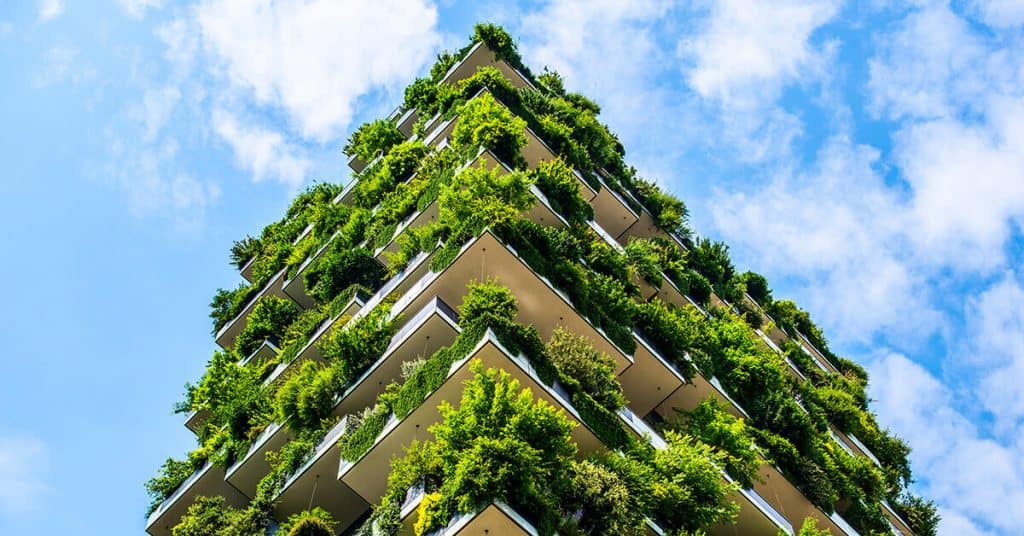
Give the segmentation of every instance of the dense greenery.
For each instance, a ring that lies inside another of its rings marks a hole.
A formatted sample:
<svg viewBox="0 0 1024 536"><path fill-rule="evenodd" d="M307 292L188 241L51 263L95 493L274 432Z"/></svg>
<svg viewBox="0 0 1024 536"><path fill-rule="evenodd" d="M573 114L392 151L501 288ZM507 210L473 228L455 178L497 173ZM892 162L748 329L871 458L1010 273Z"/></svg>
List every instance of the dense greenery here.
<svg viewBox="0 0 1024 536"><path fill-rule="evenodd" d="M272 468L249 506L235 510L216 498L198 500L174 531L175 535L216 534L223 536L263 534L280 487L339 419L333 412L340 395L385 350L394 332L387 301L353 323L339 314L356 291L372 294L419 253L432 252L431 269L448 266L465 243L488 228L526 263L568 297L574 309L603 332L626 355L634 353L638 334L686 377L716 378L750 418L737 420L719 403L708 402L659 426L669 447L658 451L628 432L615 412L627 404L611 358L595 351L585 339L559 329L545 342L533 327L516 324L516 298L494 282L472 284L460 308L462 332L451 346L404 366L402 379L386 387L374 405L350 417L340 444L343 459L356 461L369 449L389 418L404 419L444 382L453 363L467 356L488 331L513 353L525 356L543 383L564 388L581 421L577 424L534 400L500 372L477 369L459 407L445 406L432 441L416 444L394 465L387 495L371 519L387 533L396 527L399 506L412 485L425 487L417 532L439 527L453 515L501 498L529 516L546 534L640 534L646 516L673 532L699 530L734 515L719 466L745 487L754 484L761 463L774 463L815 504L827 512L837 510L863 533L888 531L879 502L886 498L919 534L935 534L936 505L906 492L911 480L907 444L879 426L869 410L864 369L832 353L820 329L791 301L775 300L764 276L736 272L726 246L691 234L686 206L624 164L622 144L598 121L599 106L566 90L559 74L547 70L537 78L524 67L511 38L499 26L478 25L472 38L521 71L535 88L517 88L491 66L452 84L436 84L471 47L441 55L429 75L406 89L405 107L418 109L417 136L408 141L390 120L364 124L351 137L344 151L368 164L343 203L335 203L340 187L320 183L301 193L281 220L232 246L231 261L251 274L249 284L217 292L211 304L215 332L252 306L232 347L214 354L201 381L188 387L178 410L200 412L199 445L184 461L168 460L146 487L156 506L207 460L223 468L243 456L257 435L274 421L288 424L295 439L267 456ZM613 188L636 210L646 210L665 235L610 244L589 226L594 215L575 172L593 189ZM252 300L279 273L289 281L299 276L313 305L305 310L291 301L270 296ZM575 459L567 430L584 425L615 453ZM321 534L334 523L314 509L288 521L278 534ZM534 185L569 226L544 227L521 217L535 204ZM529 129L551 147L556 157L529 169L522 153ZM422 137L433 116L456 120L446 147L428 147ZM847 453L832 439L831 430L858 437L879 459L882 467ZM705 308L677 307L650 295L669 285ZM282 352L262 362L239 364L268 339ZM839 373L821 369L797 342L804 335ZM297 359L321 327L326 330L316 344L323 361ZM467 163L487 150L513 171ZM431 209L438 217L426 225L408 225L414 213ZM771 351L754 329L780 342L782 354ZM818 535L812 519L799 533Z"/></svg>

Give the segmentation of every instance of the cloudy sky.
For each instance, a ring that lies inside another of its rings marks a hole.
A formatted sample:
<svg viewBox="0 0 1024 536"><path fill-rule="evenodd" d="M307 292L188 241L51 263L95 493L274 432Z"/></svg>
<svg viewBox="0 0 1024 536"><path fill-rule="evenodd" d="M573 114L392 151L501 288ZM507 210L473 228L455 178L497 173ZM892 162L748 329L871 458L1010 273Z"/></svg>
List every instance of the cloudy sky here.
<svg viewBox="0 0 1024 536"><path fill-rule="evenodd" d="M462 46L475 20L498 21L516 35L527 64L561 71L569 88L594 97L604 108L603 117L625 143L631 164L687 201L698 233L727 241L739 266L766 274L779 297L794 298L824 327L834 349L864 364L872 374L871 394L881 421L911 442L918 491L940 503L943 534L1017 534L1024 522L1024 163L1024 0L893 1L787 0L692 2L597 0L557 0L524 4L415 0L283 1L210 0L180 5L161 0L121 0L110 3L45 0L0 3L0 246L5 294L0 320L5 375L0 405L0 530L36 534L139 534L147 501L142 486L166 456L187 453L193 439L169 408L181 397L184 381L197 379L213 349L206 305L214 290L240 282L226 262L230 243L279 217L294 192L314 180L349 181L339 146L359 122L388 113L400 102L402 88L428 68L438 50Z"/></svg>

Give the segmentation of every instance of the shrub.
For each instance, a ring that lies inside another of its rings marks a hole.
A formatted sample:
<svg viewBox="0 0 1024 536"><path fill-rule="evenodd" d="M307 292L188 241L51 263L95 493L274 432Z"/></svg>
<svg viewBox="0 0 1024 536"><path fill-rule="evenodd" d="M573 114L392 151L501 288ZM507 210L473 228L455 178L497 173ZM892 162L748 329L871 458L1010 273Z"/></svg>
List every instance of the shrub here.
<svg viewBox="0 0 1024 536"><path fill-rule="evenodd" d="M147 515L155 511L162 501L172 494L183 482L197 470L200 464L192 460L180 461L168 457L159 470L159 475L147 481L145 487L151 499L151 503L147 511Z"/></svg>
<svg viewBox="0 0 1024 536"><path fill-rule="evenodd" d="M260 253L261 245L259 240L251 236L247 236L241 240L233 242L230 252L230 257L231 263L240 271L247 262Z"/></svg>
<svg viewBox="0 0 1024 536"><path fill-rule="evenodd" d="M626 400L616 376L614 359L593 349L585 337L576 335L560 327L555 329L546 349L548 356L561 373L577 380L585 391L592 396L594 400L606 408L613 411L617 410L626 404Z"/></svg>
<svg viewBox="0 0 1024 536"><path fill-rule="evenodd" d="M525 167L525 161L519 151L527 142L525 131L526 121L512 114L506 107L498 103L490 93L485 93L463 104L459 112L459 120L452 132L451 139L454 145L472 153L479 147L490 149L498 158L517 168Z"/></svg>
<svg viewBox="0 0 1024 536"><path fill-rule="evenodd" d="M490 318L501 318L513 321L517 313L517 300L508 288L493 282L489 281L482 283L470 283L468 292L459 308L460 322L464 325L471 325L481 322L486 322Z"/></svg>
<svg viewBox="0 0 1024 536"><path fill-rule="evenodd" d="M938 525L941 519L937 511L935 503L911 494L904 494L893 501L893 507L910 526L914 533L920 536L934 536L937 532Z"/></svg>
<svg viewBox="0 0 1024 536"><path fill-rule="evenodd" d="M270 340L275 343L279 342L288 326L296 320L300 313L300 308L296 303L290 300L268 295L261 298L253 308L247 319L247 325L239 334L235 341L235 348L238 355L242 357L246 357L253 353L265 340Z"/></svg>
<svg viewBox="0 0 1024 536"><path fill-rule="evenodd" d="M384 267L373 257L372 253L363 248L347 248L337 240L328 252L327 251L304 272L304 283L308 294L322 303L328 302L338 294L352 285L359 285L373 289L379 288L386 274Z"/></svg>
<svg viewBox="0 0 1024 536"><path fill-rule="evenodd" d="M754 482L758 477L758 471L761 464L752 436L744 422L727 412L715 398L704 401L693 410L685 414L684 425L685 432L706 444L719 449L725 470L745 488L752 487Z"/></svg>
<svg viewBox="0 0 1024 536"><path fill-rule="evenodd" d="M637 535L644 534L644 508L638 504L630 487L618 473L597 461L584 460L572 463L572 470L565 498L560 501L561 508L567 517L576 519L574 528L581 534L598 534Z"/></svg>
<svg viewBox="0 0 1024 536"><path fill-rule="evenodd" d="M330 513L319 507L318 507L291 515L286 522L280 525L277 532L277 536L333 536L335 533L333 528L337 523L333 519Z"/></svg>
<svg viewBox="0 0 1024 536"><path fill-rule="evenodd" d="M817 529L817 519L808 516L804 521L799 530L797 536L830 536L831 533L826 529Z"/></svg>
<svg viewBox="0 0 1024 536"><path fill-rule="evenodd" d="M765 306L773 302L771 291L765 278L760 274L751 271L747 271L740 276L745 285L747 294L759 304Z"/></svg>
<svg viewBox="0 0 1024 536"><path fill-rule="evenodd" d="M720 458L710 447L687 436L668 431L665 436L669 448L656 451L653 460L655 475L652 493L654 504L655 519L664 523L672 531L686 530L693 531L719 523L732 521L738 511L738 506L728 501L727 496L736 486L726 484L715 464Z"/></svg>
<svg viewBox="0 0 1024 536"><path fill-rule="evenodd" d="M589 220L593 220L593 207L581 196L579 182L568 165L560 157L553 160L541 162L530 174L540 190L547 198L555 211L560 214L571 224L584 224Z"/></svg>
<svg viewBox="0 0 1024 536"><path fill-rule="evenodd" d="M366 162L370 162L380 154L386 152L393 146L403 141L405 137L392 122L386 119L379 119L362 125L352 134L343 149L343 153L350 156L354 155Z"/></svg>

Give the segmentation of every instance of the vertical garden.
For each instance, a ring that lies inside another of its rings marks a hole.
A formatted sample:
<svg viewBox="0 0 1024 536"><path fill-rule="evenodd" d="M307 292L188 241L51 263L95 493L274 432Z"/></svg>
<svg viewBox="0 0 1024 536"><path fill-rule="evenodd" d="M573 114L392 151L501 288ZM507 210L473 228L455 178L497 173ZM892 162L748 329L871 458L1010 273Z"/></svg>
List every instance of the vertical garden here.
<svg viewBox="0 0 1024 536"><path fill-rule="evenodd" d="M689 227L686 205L628 166L623 145L600 121L598 104L566 89L560 75L547 69L537 75L524 65L509 35L497 25L481 24L463 50L441 53L428 75L412 82L394 115L359 126L343 148L355 172L350 185L316 184L299 195L280 220L235 243L229 256L245 280L236 288L218 290L210 304L213 334L220 347L177 406L197 436L197 449L165 463L145 486L152 500L147 529L153 535L433 534L477 520L494 507L542 534L764 534L760 519L782 534L934 534L938 518L933 503L913 494L908 444L878 424L866 393L868 376L861 366L834 353L808 314L790 301L775 299L764 276L735 270L726 245L701 237ZM647 367L678 385L659 394ZM423 335L430 320L446 335Z"/></svg>

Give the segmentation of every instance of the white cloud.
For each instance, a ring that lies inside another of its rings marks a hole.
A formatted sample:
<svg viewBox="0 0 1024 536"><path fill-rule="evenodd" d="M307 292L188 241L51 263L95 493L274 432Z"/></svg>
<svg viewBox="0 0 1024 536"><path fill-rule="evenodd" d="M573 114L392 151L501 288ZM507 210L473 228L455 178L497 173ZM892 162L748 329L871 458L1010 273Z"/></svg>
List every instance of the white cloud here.
<svg viewBox="0 0 1024 536"><path fill-rule="evenodd" d="M811 34L837 14L841 4L840 0L748 2L741 0L714 2L707 24L696 36L680 41L679 47L681 55L694 63L688 74L689 83L701 96L716 98L731 106L749 106L751 101L774 100L783 84L799 80L809 70L819 69L821 51L812 48L809 42Z"/></svg>
<svg viewBox="0 0 1024 536"><path fill-rule="evenodd" d="M60 16L64 10L64 5L63 0L41 0L39 7L38 18L39 22L48 22Z"/></svg>
<svg viewBox="0 0 1024 536"><path fill-rule="evenodd" d="M287 142L279 133L241 122L232 114L220 109L214 111L212 118L213 127L217 134L232 147L237 165L251 171L256 182L271 178L295 188L303 182L311 166L310 160L303 155L301 148Z"/></svg>
<svg viewBox="0 0 1024 536"><path fill-rule="evenodd" d="M817 47L810 42L814 33L837 16L842 4L841 0L747 2L742 0L728 0L710 4L705 12L695 16L697 32L680 38L677 44L677 54L683 61L683 73L689 85L709 109L709 125L716 133L708 143L731 153L730 158L753 163L776 161L789 156L792 142L803 134L803 125L799 118L776 103L783 89L787 85L808 86L828 81L838 44L828 41Z"/></svg>
<svg viewBox="0 0 1024 536"><path fill-rule="evenodd" d="M0 437L0 515L13 517L36 511L41 508L43 499L52 491L52 487L43 479L49 465L49 448L41 441L31 436L5 435Z"/></svg>
<svg viewBox="0 0 1024 536"><path fill-rule="evenodd" d="M804 306L815 312L815 316L823 325L843 327L833 332L838 340L867 342L879 330L885 328L920 342L938 327L939 317L929 304L926 283L901 254L906 224L899 197L887 188L883 178L874 170L880 154L871 147L852 144L847 138L837 137L826 143L811 169L785 168L773 173L766 187L737 191L718 191L710 203L715 226L733 247L754 259L758 270L797 277L799 286L807 289Z"/></svg>
<svg viewBox="0 0 1024 536"><path fill-rule="evenodd" d="M1018 26L1024 23L1024 1L1020 0L976 0L972 3L972 7L985 23L991 26L998 27L1009 27Z"/></svg>
<svg viewBox="0 0 1024 536"><path fill-rule="evenodd" d="M125 11L131 16L137 18L142 18L148 9L157 9L161 8L163 4L163 0L118 0L118 2Z"/></svg>
<svg viewBox="0 0 1024 536"><path fill-rule="evenodd" d="M143 136L122 138L108 131L109 160L104 173L115 186L127 195L129 208L138 216L150 216L167 217L181 230L195 230L201 225L206 209L219 199L221 192L216 183L200 180L181 170L178 163L179 143L171 136L162 136L151 143L143 141Z"/></svg>
<svg viewBox="0 0 1024 536"><path fill-rule="evenodd" d="M230 89L262 105L283 110L289 119L291 128L304 138L324 141L337 136L351 121L356 100L373 89L407 83L418 69L432 58L440 37L436 30L437 8L423 0L360 0L341 3L323 0L305 1L207 0L195 8L195 16L211 68L227 77Z"/></svg>
<svg viewBox="0 0 1024 536"><path fill-rule="evenodd" d="M181 97L181 93L176 87L166 86L167 87L147 89L144 93L141 105L134 110L136 119L143 124L143 140L147 142L153 142L170 118Z"/></svg>
<svg viewBox="0 0 1024 536"><path fill-rule="evenodd" d="M975 425L959 411L953 393L923 368L898 354L886 354L873 361L869 367L872 377L870 394L877 402L877 407L882 423L897 430L914 448L911 458L918 472L928 475L928 481L923 487L924 494L944 504L951 523L942 527L942 534L961 534L964 527L975 533L983 532L967 517L983 520L997 530L1013 533L1024 523L1024 510L1007 506L1024 503L1024 452L1021 445L1003 445L984 437Z"/></svg>

